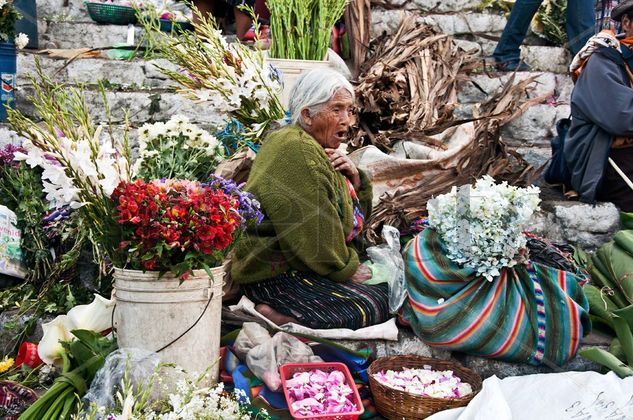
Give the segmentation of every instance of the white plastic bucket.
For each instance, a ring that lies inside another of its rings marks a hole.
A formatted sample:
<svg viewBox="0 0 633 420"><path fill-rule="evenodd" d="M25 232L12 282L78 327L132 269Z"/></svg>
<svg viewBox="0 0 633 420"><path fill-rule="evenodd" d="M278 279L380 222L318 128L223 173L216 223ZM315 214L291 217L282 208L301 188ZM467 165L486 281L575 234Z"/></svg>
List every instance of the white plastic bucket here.
<svg viewBox="0 0 633 420"><path fill-rule="evenodd" d="M286 110L288 107L289 95L300 75L314 69L321 69L326 68L335 69L333 65L329 61L325 60L320 61L316 60L275 59L273 58L267 58L268 62L281 72L283 86L283 90L281 94L281 102Z"/></svg>
<svg viewBox="0 0 633 420"><path fill-rule="evenodd" d="M136 270L114 269L116 307L114 315L114 326L120 348L138 348L158 353L163 362L176 364L192 374L199 374L210 366L208 384L217 383L219 375L219 359L223 276L225 272L224 267L212 268L213 280L202 270L196 270L193 275L181 283L178 279L168 273L159 279L158 272L144 272Z"/></svg>

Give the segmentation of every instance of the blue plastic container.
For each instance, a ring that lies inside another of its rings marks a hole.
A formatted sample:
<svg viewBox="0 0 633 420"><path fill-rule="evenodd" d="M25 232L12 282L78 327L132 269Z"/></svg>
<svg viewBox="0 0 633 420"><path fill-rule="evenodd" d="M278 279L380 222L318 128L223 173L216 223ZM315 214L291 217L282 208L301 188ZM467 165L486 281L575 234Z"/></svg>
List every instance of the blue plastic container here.
<svg viewBox="0 0 633 420"><path fill-rule="evenodd" d="M15 108L16 69L16 48L14 42L1 42L0 45L0 121L5 122L7 119L7 113L5 107L8 103L13 108Z"/></svg>

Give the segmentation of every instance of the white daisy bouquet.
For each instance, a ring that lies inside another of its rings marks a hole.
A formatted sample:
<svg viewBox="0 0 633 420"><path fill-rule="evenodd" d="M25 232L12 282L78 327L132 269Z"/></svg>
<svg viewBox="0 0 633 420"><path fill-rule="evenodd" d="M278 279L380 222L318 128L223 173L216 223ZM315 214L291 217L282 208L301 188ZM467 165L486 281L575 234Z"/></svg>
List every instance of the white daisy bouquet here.
<svg viewBox="0 0 633 420"><path fill-rule="evenodd" d="M452 189L449 193L441 195L429 201L427 205L429 216L429 225L439 233L445 245L449 258L456 263L475 270L482 276L491 281L500 274L502 268L515 266L526 253L525 247L527 240L523 232L532 215L538 208L540 200L538 187L532 186L525 188L510 186L505 182L497 185L492 177L485 176L472 186L467 185Z"/></svg>
<svg viewBox="0 0 633 420"><path fill-rule="evenodd" d="M147 181L154 179L180 179L206 181L216 166L224 157L221 145L216 137L192 124L188 118L182 115L177 115L164 123L160 122L144 125L138 129L139 151L139 158L134 162L133 171L134 175Z"/></svg>

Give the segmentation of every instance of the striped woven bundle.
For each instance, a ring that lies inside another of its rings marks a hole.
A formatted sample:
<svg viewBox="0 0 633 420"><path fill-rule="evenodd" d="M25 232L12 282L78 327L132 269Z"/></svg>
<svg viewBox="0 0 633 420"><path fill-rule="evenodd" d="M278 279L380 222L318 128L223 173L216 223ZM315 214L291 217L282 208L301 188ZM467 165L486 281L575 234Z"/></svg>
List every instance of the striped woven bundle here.
<svg viewBox="0 0 633 420"><path fill-rule="evenodd" d="M508 361L562 366L576 354L581 337L591 329L588 313L588 302L581 288L585 280L582 276L531 262L527 265L502 270L502 274L492 282L476 275L474 270L460 267L448 259L439 235L432 228L427 228L410 241L405 251L405 262L409 297L404 306L404 318L427 344L451 350Z"/></svg>

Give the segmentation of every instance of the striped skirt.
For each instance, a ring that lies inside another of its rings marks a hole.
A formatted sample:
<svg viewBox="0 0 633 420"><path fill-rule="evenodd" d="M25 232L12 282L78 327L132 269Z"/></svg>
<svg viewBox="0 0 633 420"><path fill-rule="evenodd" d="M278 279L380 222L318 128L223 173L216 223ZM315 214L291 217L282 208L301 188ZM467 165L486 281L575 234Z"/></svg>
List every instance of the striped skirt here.
<svg viewBox="0 0 633 420"><path fill-rule="evenodd" d="M319 276L316 273L289 271L274 278L253 284L246 284L241 286L244 294L257 304L267 304L281 314L295 318L302 325L317 329L348 328L354 330L387 321L390 317L388 306L388 289L386 284L371 286L349 282L343 283L337 283Z"/></svg>

